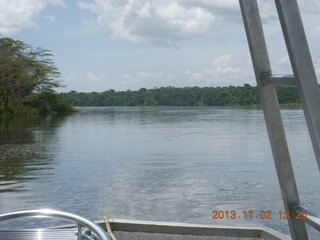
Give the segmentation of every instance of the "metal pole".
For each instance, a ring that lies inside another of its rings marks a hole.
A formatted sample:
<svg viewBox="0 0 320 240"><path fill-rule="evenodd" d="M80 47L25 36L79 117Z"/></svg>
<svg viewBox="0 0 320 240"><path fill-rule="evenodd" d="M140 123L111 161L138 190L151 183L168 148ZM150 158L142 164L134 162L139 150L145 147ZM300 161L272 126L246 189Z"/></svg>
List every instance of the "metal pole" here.
<svg viewBox="0 0 320 240"><path fill-rule="evenodd" d="M240 4L245 27L250 50L256 78L267 127L270 142L272 149L273 155L278 177L280 187L285 208L288 211L293 211L294 206L299 206L300 202L290 157L281 116L280 109L276 92L275 87L263 81L265 75L271 75L271 69L260 16L258 5L256 0L240 0ZM289 218L288 221L291 234L293 239L308 239L308 237L305 225L303 221Z"/></svg>
<svg viewBox="0 0 320 240"><path fill-rule="evenodd" d="M320 169L320 94L319 85L316 76L304 29L297 2L296 0L275 0L276 4L288 51L295 78L296 78L298 91L302 102L306 120L313 146L319 169Z"/></svg>

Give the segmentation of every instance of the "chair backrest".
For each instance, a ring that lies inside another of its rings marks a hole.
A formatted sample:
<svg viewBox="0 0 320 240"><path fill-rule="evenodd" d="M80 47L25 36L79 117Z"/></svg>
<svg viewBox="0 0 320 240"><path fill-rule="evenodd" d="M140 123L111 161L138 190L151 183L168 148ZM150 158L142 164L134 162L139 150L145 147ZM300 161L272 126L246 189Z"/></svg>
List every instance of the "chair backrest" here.
<svg viewBox="0 0 320 240"><path fill-rule="evenodd" d="M83 234L81 230L83 226L91 230L102 240L110 240L108 234L98 225L80 216L65 212L48 209L43 209L41 210L31 210L14 212L0 215L0 223L3 221L11 221L23 218L37 217L42 216L40 217L55 218L70 221L76 223L78 227L78 230L72 229L38 229L24 230L20 229L12 231L4 230L0 230L0 239L8 239L22 240L37 239L41 240L48 239L91 239L91 237Z"/></svg>
<svg viewBox="0 0 320 240"><path fill-rule="evenodd" d="M78 240L77 230L73 228L69 229L43 229L21 230L0 230L0 239L11 240L46 240L52 239L60 240L58 239L69 240Z"/></svg>

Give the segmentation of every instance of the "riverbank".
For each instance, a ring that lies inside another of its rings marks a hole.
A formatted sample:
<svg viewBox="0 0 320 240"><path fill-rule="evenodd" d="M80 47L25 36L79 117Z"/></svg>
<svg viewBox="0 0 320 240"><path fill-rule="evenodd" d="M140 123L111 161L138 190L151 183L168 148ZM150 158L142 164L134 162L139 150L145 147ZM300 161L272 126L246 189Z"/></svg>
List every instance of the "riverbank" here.
<svg viewBox="0 0 320 240"><path fill-rule="evenodd" d="M25 116L32 115L42 115L58 113L74 113L79 111L69 104L57 94L53 92L44 92L40 93L34 94L28 99L21 103L17 104L10 103L5 106L0 106L0 116L4 117L17 116L21 115Z"/></svg>
<svg viewBox="0 0 320 240"><path fill-rule="evenodd" d="M61 98L67 103L74 106L251 106L260 105L260 100L257 87L244 84L244 86L212 87L186 87L182 88L170 87L165 87L150 89L142 88L136 91L129 90L125 91L116 91L112 89L101 92L93 92L89 93L72 91L67 93L60 93ZM277 87L279 103L286 105L296 105L301 103L298 95L297 89L293 88Z"/></svg>

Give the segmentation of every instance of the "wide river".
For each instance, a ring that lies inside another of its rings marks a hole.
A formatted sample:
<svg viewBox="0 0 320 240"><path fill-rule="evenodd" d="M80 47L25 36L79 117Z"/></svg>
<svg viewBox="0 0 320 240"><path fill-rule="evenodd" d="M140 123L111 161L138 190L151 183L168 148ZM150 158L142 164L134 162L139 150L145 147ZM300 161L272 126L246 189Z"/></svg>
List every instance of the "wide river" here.
<svg viewBox="0 0 320 240"><path fill-rule="evenodd" d="M39 118L13 119L0 122L0 213L26 209L49 208L71 212L93 220L103 219L103 217L161 221L250 226L267 226L287 234L289 232L286 221L280 217L279 211L284 210L262 110L254 107L243 108L239 107L88 107L80 109L79 113L71 115L57 115ZM320 211L319 174L301 107L289 107L282 110L289 146L302 203L307 208L319 215ZM220 211L237 213L236 219L212 219L213 211ZM263 219L263 214L269 210L273 219ZM320 239L315 232L310 232L314 239Z"/></svg>

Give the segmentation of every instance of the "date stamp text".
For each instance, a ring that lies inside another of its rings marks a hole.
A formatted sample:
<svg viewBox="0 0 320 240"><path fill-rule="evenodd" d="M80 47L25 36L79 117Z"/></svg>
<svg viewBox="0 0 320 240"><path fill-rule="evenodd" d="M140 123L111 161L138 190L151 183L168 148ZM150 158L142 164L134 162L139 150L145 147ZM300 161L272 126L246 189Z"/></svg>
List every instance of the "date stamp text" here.
<svg viewBox="0 0 320 240"><path fill-rule="evenodd" d="M276 219L274 218L283 219L307 219L308 217L307 212L305 211L282 211L284 210L277 211L265 210L257 211L248 210L244 211L228 210L215 210L213 211L212 212L212 219L249 219L247 220L254 219Z"/></svg>

